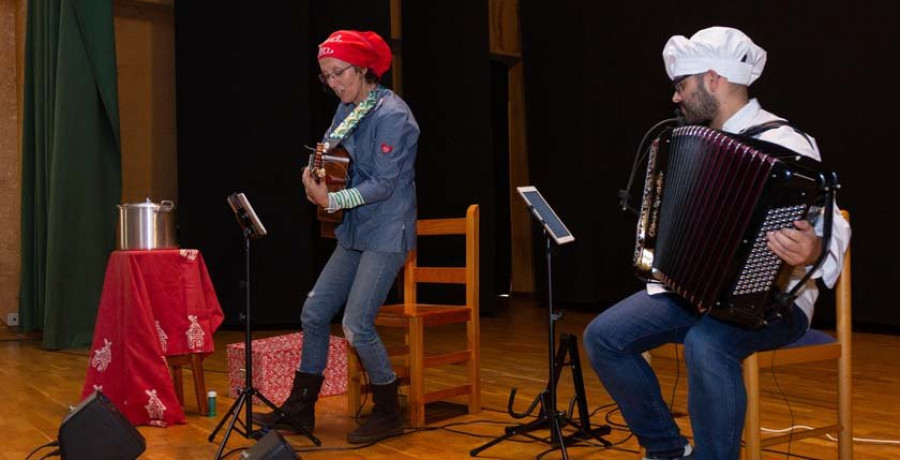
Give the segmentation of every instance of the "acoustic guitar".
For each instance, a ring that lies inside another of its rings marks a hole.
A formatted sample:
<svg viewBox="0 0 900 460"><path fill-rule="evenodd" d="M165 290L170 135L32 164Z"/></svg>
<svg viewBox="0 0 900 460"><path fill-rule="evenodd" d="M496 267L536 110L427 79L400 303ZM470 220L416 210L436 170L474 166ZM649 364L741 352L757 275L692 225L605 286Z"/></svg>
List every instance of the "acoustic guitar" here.
<svg viewBox="0 0 900 460"><path fill-rule="evenodd" d="M351 160L347 151L337 143L333 145L327 142L319 142L316 147L314 153L310 155L308 167L317 183L324 180L329 192L336 192L345 189ZM342 221L343 213L339 210L333 213L328 212L320 205L317 209L317 217L321 225L321 235L325 237L334 238L334 230Z"/></svg>

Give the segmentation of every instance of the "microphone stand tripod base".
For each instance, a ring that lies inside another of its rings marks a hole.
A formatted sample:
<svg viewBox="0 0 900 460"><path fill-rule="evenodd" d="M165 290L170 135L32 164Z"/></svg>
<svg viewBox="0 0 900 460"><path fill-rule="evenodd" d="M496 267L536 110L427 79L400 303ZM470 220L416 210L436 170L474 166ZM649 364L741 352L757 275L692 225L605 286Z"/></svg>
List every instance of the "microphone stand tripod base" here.
<svg viewBox="0 0 900 460"><path fill-rule="evenodd" d="M229 438L235 429L246 438L259 439L266 432L253 430L253 397L257 397L296 428L298 432L305 435L317 446L321 445L321 441L314 436L309 431L302 427L298 420L287 416L284 412L256 389L253 385L252 368L252 326L250 286L250 239L253 232L248 225L244 230L244 243L243 247L244 263L244 277L243 284L245 310L243 314L245 325L245 361L245 376L244 386L238 397L209 436L208 441L213 442L217 434L227 422L228 426L216 453L216 460L220 459ZM243 407L245 412L245 420L241 422L243 429L235 427Z"/></svg>

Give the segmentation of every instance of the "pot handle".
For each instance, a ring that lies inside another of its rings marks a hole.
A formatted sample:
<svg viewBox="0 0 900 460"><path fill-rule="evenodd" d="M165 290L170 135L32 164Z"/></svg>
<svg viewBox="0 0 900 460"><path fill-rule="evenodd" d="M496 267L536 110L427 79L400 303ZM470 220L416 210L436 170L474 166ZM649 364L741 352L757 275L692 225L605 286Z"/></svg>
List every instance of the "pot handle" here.
<svg viewBox="0 0 900 460"><path fill-rule="evenodd" d="M160 203L160 211L171 211L175 206L174 202L170 200L162 200Z"/></svg>

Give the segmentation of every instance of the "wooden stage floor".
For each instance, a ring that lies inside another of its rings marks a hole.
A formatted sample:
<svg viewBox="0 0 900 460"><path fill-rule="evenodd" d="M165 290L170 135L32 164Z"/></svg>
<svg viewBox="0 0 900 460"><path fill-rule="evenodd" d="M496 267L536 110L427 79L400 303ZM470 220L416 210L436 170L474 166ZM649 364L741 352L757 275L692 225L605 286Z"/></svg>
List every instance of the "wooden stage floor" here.
<svg viewBox="0 0 900 460"><path fill-rule="evenodd" d="M362 449L348 450L344 435L356 425L346 413L345 396L322 398L317 407L317 435L323 442L322 448L316 448L303 436L287 437L303 459L470 459L469 451L502 434L504 427L519 423L505 412L510 388L519 388L515 409L522 412L547 383L547 309L526 298L501 306L496 317L482 319L482 365L484 410L478 414L438 419L454 412L445 408L430 419L429 430L413 431ZM88 349L76 349L51 352L41 349L39 340L0 330L0 358L5 363L0 369L0 459L23 459L35 448L56 438L60 422L70 407L78 403L88 363ZM900 356L900 336L857 333L854 337L854 417L856 438L900 439L900 360L892 357ZM222 436L221 432L213 444L206 439L233 401L227 394L225 344L243 341L242 331L221 331L215 334L216 352L205 361L207 386L218 391L217 418L198 415L189 373L185 377L185 400L187 424L167 428L139 427L148 444L142 459L212 459ZM774 379L771 372L763 372L764 395L763 426L776 429L831 421L835 416L835 365L827 363L778 369ZM570 458L599 459L639 459L637 442L623 429L616 427L604 438L615 445L609 449L594 445L569 446ZM581 352L587 397L593 425L624 423L618 413L611 412L610 400ZM780 446L766 453L764 458L836 459L836 444L823 437ZM536 458L549 448L545 443L505 441L479 454L480 459L519 459ZM676 387L673 360L663 360L657 366L664 395L674 395L674 413L686 413L686 385L683 371ZM900 446L856 442L854 449L856 459L900 459ZM579 336L594 313L567 311L556 330ZM448 341L460 339L460 327L441 328L426 337L428 350L438 350ZM573 390L571 372L565 368L560 381L559 406L566 409ZM463 371L451 368L430 373L437 385L458 380ZM254 444L235 433L230 437L226 450ZM677 418L685 434L691 435L687 416ZM286 331L259 331L253 338L275 335ZM549 452L541 458L561 458L559 450ZM385 341L398 340L397 336L388 336ZM237 451L227 458L241 458ZM546 437L548 430L534 432ZM46 450L31 458L40 458Z"/></svg>

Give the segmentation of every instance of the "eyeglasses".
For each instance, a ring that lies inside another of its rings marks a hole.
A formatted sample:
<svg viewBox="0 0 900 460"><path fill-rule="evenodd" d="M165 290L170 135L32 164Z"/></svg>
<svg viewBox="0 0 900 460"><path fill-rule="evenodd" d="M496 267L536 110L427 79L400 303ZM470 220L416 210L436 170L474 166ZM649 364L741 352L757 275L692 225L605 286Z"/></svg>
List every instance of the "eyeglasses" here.
<svg viewBox="0 0 900 460"><path fill-rule="evenodd" d="M339 79L344 72L353 66L353 64L349 64L349 65L339 70L330 73L326 72L320 73L318 76L319 80L326 85L331 78Z"/></svg>
<svg viewBox="0 0 900 460"><path fill-rule="evenodd" d="M673 84L676 92L680 94L684 89L685 82L688 78L694 75L682 75L673 79Z"/></svg>

